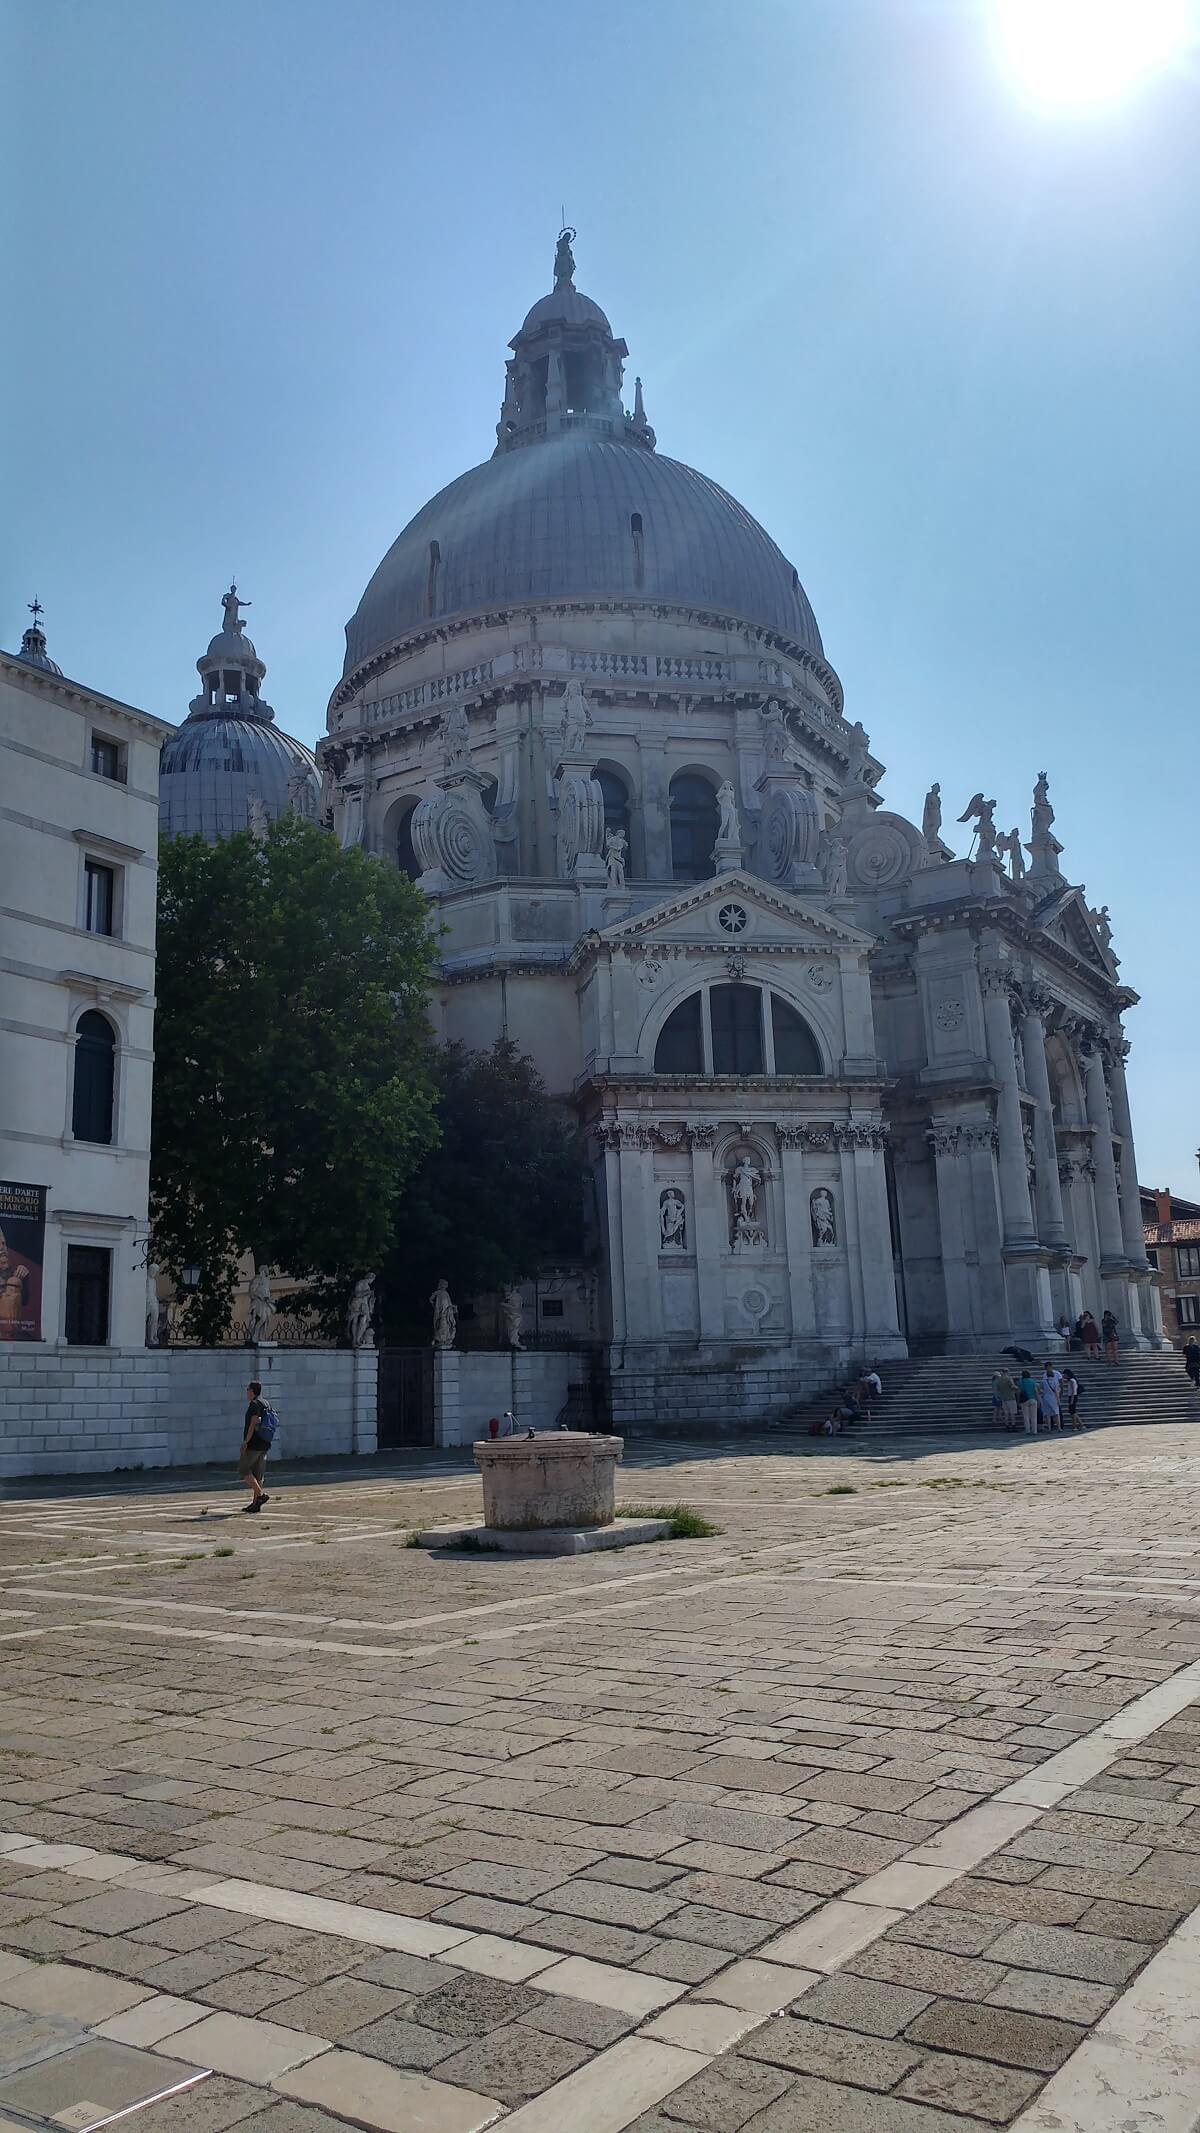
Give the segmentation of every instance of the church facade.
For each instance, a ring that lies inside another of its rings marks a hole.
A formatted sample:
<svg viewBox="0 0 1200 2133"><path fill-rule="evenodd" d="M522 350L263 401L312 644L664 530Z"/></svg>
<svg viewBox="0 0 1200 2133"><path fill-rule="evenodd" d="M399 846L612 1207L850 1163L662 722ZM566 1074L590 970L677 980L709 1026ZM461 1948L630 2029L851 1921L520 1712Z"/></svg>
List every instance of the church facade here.
<svg viewBox="0 0 1200 2133"><path fill-rule="evenodd" d="M1144 1245L1121 1017L1137 998L1121 981L1107 921L1065 875L1045 776L1031 782L1030 836L999 834L984 792L968 804L969 853L951 853L935 786L919 826L888 809L866 731L851 720L796 570L746 511L710 479L658 452L638 380L630 412L623 405L625 344L575 284L570 232L562 233L552 293L533 306L511 345L494 453L421 509L380 564L347 629L347 657L319 750L324 819L420 881L443 930L435 1009L440 1035L482 1046L505 1034L528 1054L585 1131L592 1167L593 1265L563 1272L566 1325L607 1345L617 1422L693 1412L699 1387L730 1416L765 1414L857 1362L917 1352L993 1352L1013 1340L1046 1352L1062 1318L1111 1307L1128 1344L1160 1344L1163 1330Z"/></svg>

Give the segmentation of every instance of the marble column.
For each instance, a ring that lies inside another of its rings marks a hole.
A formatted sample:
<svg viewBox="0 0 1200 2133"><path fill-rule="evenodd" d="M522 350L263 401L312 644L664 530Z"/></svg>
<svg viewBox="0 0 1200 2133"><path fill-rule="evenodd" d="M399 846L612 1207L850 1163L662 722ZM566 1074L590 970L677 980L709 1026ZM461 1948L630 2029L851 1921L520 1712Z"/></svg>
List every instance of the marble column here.
<svg viewBox="0 0 1200 2133"><path fill-rule="evenodd" d="M725 1336L724 1263L729 1251L728 1215L722 1182L718 1176L713 1153L715 1127L706 1120L688 1120L688 1134L691 1148L694 1233L700 1336L702 1340L719 1340Z"/></svg>
<svg viewBox="0 0 1200 2133"><path fill-rule="evenodd" d="M1091 1156L1095 1169L1095 1197L1102 1272L1108 1267L1123 1267L1126 1256L1112 1142L1113 1125L1110 1117L1102 1053L1098 1037L1093 1033L1082 1040L1080 1050L1085 1086L1085 1099L1088 1122L1093 1129Z"/></svg>
<svg viewBox="0 0 1200 2133"><path fill-rule="evenodd" d="M858 1254L863 1293L864 1315L863 1331L868 1341L894 1341L900 1333L892 1251L884 1150L886 1136L881 1122L853 1125L853 1173L857 1218Z"/></svg>
<svg viewBox="0 0 1200 2133"><path fill-rule="evenodd" d="M934 1155L942 1270L945 1289L947 1343L951 1349L968 1345L966 1338L974 1329L971 1278L966 1259L966 1228L963 1203L963 1177L959 1164L959 1131L953 1120L935 1116L926 1137Z"/></svg>
<svg viewBox="0 0 1200 2133"><path fill-rule="evenodd" d="M1124 1060L1123 1041L1118 1033L1113 1052L1109 1085L1111 1090L1115 1130L1123 1144L1119 1186L1120 1208L1125 1254L1131 1265L1139 1270L1148 1268L1144 1238L1144 1229Z"/></svg>
<svg viewBox="0 0 1200 2133"><path fill-rule="evenodd" d="M812 1339L817 1331L813 1271L811 1230L804 1162L804 1128L798 1122L777 1122L775 1129L780 1151L783 1211L792 1337Z"/></svg>
<svg viewBox="0 0 1200 2133"><path fill-rule="evenodd" d="M1005 1246L1034 1246L1037 1242L1032 1212L1006 973L986 966L980 970L988 1054L999 1081L996 1115L1000 1193Z"/></svg>
<svg viewBox="0 0 1200 2133"><path fill-rule="evenodd" d="M1065 1224L1051 1094L1045 1047L1045 1018L1050 1002L1047 996L1034 989L1027 996L1023 1036L1027 1088L1035 1100L1036 1199L1040 1241L1058 1250L1067 1250L1069 1241Z"/></svg>
<svg viewBox="0 0 1200 2133"><path fill-rule="evenodd" d="M637 1121L621 1121L618 1128L620 1137L619 1166L623 1258L622 1271L625 1294L626 1338L633 1340L660 1337L660 1328L656 1321L661 1308L657 1269L657 1231L651 1227L650 1204L652 1177L649 1129Z"/></svg>

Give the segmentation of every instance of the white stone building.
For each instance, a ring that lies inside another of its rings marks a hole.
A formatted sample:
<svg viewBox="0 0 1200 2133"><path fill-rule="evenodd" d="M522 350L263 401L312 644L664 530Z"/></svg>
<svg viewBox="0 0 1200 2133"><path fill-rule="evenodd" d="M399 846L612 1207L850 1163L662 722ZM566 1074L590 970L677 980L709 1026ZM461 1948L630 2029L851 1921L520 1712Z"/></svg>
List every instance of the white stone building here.
<svg viewBox="0 0 1200 2133"><path fill-rule="evenodd" d="M445 931L437 1006L442 1034L478 1046L511 1035L588 1130L601 1280L561 1284L564 1323L602 1335L611 1359L615 1418L766 1412L859 1358L1052 1342L1059 1317L1110 1305L1130 1343L1162 1338L1142 1237L1120 1018L1135 997L1120 981L1106 922L1063 875L1044 778L1037 782L1028 843L998 833L983 793L971 805L971 855L955 859L944 842L936 787L920 827L887 810L864 728L851 722L796 570L740 505L706 477L658 453L637 382L632 413L621 402L624 348L596 304L575 291L569 231L560 239L553 292L533 307L513 342L494 454L420 509L379 566L347 629L347 656L319 754L340 837L390 857L428 890Z"/></svg>
<svg viewBox="0 0 1200 2133"><path fill-rule="evenodd" d="M36 618L17 655L0 654L0 752L3 762L0 904L4 912L0 1030L0 1179L46 1189L44 1259L21 1280L28 1314L2 1343L14 1356L32 1339L29 1316L37 1316L43 1353L67 1346L116 1352L144 1348L158 837L158 760L170 725L61 675Z"/></svg>

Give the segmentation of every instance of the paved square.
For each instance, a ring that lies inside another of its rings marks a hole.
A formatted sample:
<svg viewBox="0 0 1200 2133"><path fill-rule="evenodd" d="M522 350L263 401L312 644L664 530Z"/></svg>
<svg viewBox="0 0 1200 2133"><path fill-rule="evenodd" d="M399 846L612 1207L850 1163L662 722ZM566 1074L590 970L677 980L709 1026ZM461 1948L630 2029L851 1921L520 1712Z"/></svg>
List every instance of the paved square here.
<svg viewBox="0 0 1200 2133"><path fill-rule="evenodd" d="M29 2060L2 2102L20 2126L83 2109L76 2053L148 2097L201 2073L198 2085L136 2114L146 2133L219 2133L269 2111L274 2133L355 2123L402 2133L582 2127L588 2132L969 2133L1082 2121L1102 2133L1152 2108L1172 2066L1193 2068L1200 1828L1200 1428L1150 1425L1065 1440L949 1444L913 1457L761 1437L738 1449L633 1446L619 1487L629 1503L689 1503L721 1528L715 1537L564 1560L427 1553L405 1545L411 1531L473 1514L479 1483L458 1455L434 1454L304 1475L281 1469L266 1518L241 1522L229 1481L163 1475L11 1496L0 1505L0 2025ZM1128 2039L1119 2091L1107 2079Z"/></svg>

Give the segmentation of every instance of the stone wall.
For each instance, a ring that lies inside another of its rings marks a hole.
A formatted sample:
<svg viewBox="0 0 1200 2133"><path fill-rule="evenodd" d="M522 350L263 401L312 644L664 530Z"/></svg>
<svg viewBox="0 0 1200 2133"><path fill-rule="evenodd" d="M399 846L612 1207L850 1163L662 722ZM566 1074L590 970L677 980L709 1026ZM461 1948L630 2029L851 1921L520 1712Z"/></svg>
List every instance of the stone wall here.
<svg viewBox="0 0 1200 2133"><path fill-rule="evenodd" d="M862 1367L862 1355L851 1360L845 1352L831 1350L823 1357L742 1360L723 1367L701 1361L654 1364L630 1361L624 1369L614 1366L611 1377L612 1430L616 1433L695 1434L739 1429L777 1417L815 1397L823 1388L847 1381Z"/></svg>
<svg viewBox="0 0 1200 2133"><path fill-rule="evenodd" d="M0 1354L0 1477L71 1475L157 1467L214 1464L233 1467L241 1435L247 1380L258 1377L281 1418L277 1457L292 1459L376 1451L377 1356L373 1350L195 1349L49 1349L32 1346Z"/></svg>
<svg viewBox="0 0 1200 2133"><path fill-rule="evenodd" d="M465 1445L486 1436L488 1419L512 1411L520 1428L551 1429L565 1402L573 1358L567 1350L463 1352L438 1348L434 1354L434 1442L442 1446Z"/></svg>

